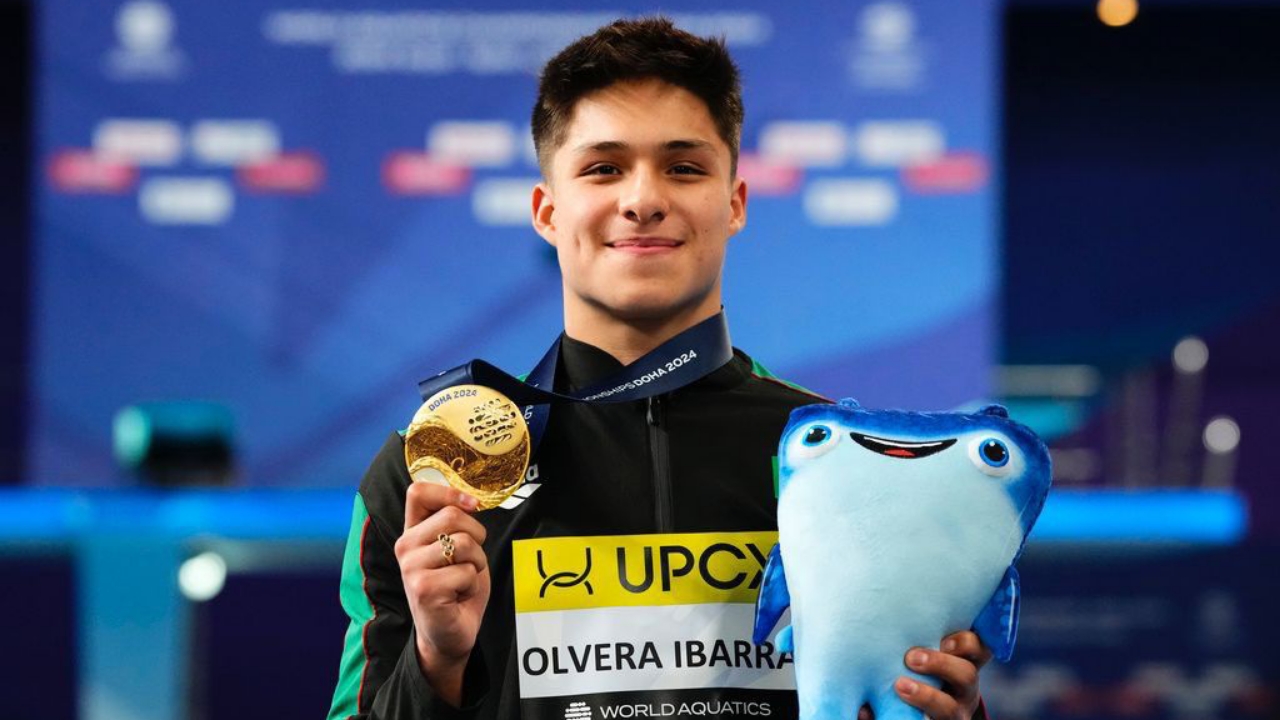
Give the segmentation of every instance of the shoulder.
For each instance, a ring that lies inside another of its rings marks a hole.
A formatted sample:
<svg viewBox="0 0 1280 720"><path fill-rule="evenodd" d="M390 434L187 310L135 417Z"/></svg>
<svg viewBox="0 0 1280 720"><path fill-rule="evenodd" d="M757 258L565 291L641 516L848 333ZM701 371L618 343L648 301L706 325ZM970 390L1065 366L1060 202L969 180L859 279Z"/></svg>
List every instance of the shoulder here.
<svg viewBox="0 0 1280 720"><path fill-rule="evenodd" d="M397 432L392 432L374 457L361 480L359 490L370 518L382 534L392 541L398 538L403 528L406 490L411 482L405 463L403 437Z"/></svg>
<svg viewBox="0 0 1280 720"><path fill-rule="evenodd" d="M736 350L733 359L723 367L710 375L693 390L697 401L690 404L689 412L704 421L715 423L717 427L732 428L735 433L758 431L761 437L773 444L787 422L792 411L803 406L829 403L833 401L800 385L782 379L770 372L759 362L740 350Z"/></svg>
<svg viewBox="0 0 1280 720"><path fill-rule="evenodd" d="M782 378L774 374L759 361L741 350L735 348L734 364L740 368L745 377L743 385L744 390L765 400L789 405L793 407L818 403L832 403L832 400L798 384Z"/></svg>

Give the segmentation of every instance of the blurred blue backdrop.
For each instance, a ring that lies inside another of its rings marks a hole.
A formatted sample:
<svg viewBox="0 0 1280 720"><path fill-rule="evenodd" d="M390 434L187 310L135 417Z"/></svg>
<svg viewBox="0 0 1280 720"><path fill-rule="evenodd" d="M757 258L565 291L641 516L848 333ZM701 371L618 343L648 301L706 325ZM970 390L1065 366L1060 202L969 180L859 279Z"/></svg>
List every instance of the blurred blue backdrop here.
<svg viewBox="0 0 1280 720"><path fill-rule="evenodd" d="M228 8L223 4L48 0L40 3L36 107L38 182L28 456L29 476L42 485L116 484L109 429L114 412L138 400L214 399L229 406L237 422L241 482L254 485L351 485L388 429L403 426L415 408L415 380L480 355L517 373L529 369L561 326L558 272L548 247L529 229L529 195L538 173L527 128L537 69L550 52L619 13L582 2L535 13L516 2L438 2L416 8L335 0L300 7L283 1ZM866 404L948 408L986 395L995 342L992 318L997 300L994 203L996 13L987 2L780 7L761 1L667 3L663 9L692 31L724 33L745 77L744 175L755 192L747 231L732 242L725 299L735 340L777 373L825 393L858 396Z"/></svg>
<svg viewBox="0 0 1280 720"><path fill-rule="evenodd" d="M335 583L351 493L372 451L414 411L419 378L477 355L524 372L560 327L559 282L553 254L527 227L527 193L537 174L526 131L538 61L571 38L627 11L571 1L550 11L512 2L228 4L142 0L0 0L0 58L18 71L0 77L8 105L1 117L0 228L16 241L0 247L0 484L0 563L10 624L0 665L10 718L317 717L329 704L344 624ZM1129 26L1103 26L1094 0L871 0L836 4L720 0L662 6L691 31L723 34L743 67L748 114L741 169L752 189L749 228L731 244L725 300L736 342L784 377L874 406L951 407L994 396L1052 440L1058 492L1022 566L1028 595L1016 661L982 673L989 703L997 719L1280 717L1273 565L1280 529L1280 497L1265 448L1280 401L1280 248L1280 143L1280 68L1272 49L1280 5L1146 0ZM236 451L235 490L165 494L146 489L113 458L112 418L133 403L198 400L229 409ZM206 603L185 599L173 578L180 563L211 551L226 565L225 589Z"/></svg>

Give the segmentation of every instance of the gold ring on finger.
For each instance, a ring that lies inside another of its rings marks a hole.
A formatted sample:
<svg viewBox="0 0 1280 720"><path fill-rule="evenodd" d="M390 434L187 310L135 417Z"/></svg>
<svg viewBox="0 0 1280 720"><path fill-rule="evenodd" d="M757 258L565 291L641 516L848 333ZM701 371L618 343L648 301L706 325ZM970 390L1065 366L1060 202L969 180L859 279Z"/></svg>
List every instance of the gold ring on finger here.
<svg viewBox="0 0 1280 720"><path fill-rule="evenodd" d="M453 539L447 534L441 533L438 537L442 549L441 551L446 565L452 565L454 562L455 544Z"/></svg>

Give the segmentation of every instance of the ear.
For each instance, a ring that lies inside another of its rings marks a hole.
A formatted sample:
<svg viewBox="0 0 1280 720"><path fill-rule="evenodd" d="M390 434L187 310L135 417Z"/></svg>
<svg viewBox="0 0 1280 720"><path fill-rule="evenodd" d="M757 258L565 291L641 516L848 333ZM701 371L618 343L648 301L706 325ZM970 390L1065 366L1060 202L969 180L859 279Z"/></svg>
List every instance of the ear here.
<svg viewBox="0 0 1280 720"><path fill-rule="evenodd" d="M741 177L736 177L733 181L730 200L731 208L730 230L732 235L742 230L745 226L747 218L747 205L748 191L746 183Z"/></svg>
<svg viewBox="0 0 1280 720"><path fill-rule="evenodd" d="M544 181L536 184L532 192L531 203L531 214L532 224L538 234L554 247L556 245L555 228L553 221L554 211L554 198L549 184Z"/></svg>

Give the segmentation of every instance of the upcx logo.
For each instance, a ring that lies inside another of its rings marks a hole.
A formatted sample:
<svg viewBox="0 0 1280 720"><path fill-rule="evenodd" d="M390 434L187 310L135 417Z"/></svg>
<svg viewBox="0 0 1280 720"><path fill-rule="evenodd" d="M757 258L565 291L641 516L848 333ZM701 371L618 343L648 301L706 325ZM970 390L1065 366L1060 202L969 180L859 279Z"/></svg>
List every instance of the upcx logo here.
<svg viewBox="0 0 1280 720"><path fill-rule="evenodd" d="M702 584L720 590L733 590L745 584L753 591L759 587L767 560L768 548L749 543L740 546L725 542L718 542L701 549L677 544L662 544L657 547L657 577L662 592L671 592L673 580L698 572L697 577ZM642 559L638 564L641 570L630 577L627 547L617 547L618 580L621 587L632 593L643 593L653 587L655 579L654 547L648 546L642 549ZM729 567L727 571L715 569L722 565ZM731 566L719 561L728 560Z"/></svg>
<svg viewBox="0 0 1280 720"><path fill-rule="evenodd" d="M550 587L569 588L579 585L584 585L588 595L594 594L594 590L587 578L592 568L592 549L588 546L585 550L585 568L579 573L564 571L548 574L544 564L544 554L542 550L538 550L536 555L538 572L543 581L539 591L539 598L545 598L547 591Z"/></svg>

